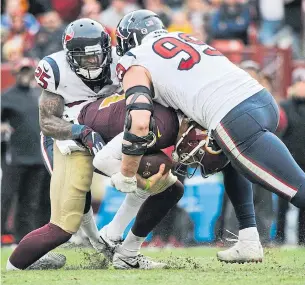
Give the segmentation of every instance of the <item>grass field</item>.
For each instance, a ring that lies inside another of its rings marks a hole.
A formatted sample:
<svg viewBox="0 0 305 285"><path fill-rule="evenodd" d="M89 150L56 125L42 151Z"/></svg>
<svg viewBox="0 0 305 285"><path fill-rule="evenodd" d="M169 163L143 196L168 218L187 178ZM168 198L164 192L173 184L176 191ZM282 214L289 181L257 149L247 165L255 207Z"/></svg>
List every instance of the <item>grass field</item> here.
<svg viewBox="0 0 305 285"><path fill-rule="evenodd" d="M10 249L1 249L1 261L2 277L1 284L14 285L114 285L196 285L200 284L205 285L280 285L284 284L291 285L305 285L305 248L291 249L265 249L265 261L260 264L223 264L217 261L215 255L218 249L202 247L204 248L176 249L170 249L159 251L143 251L143 253L155 258L167 261L170 265L172 269L148 271L119 271L112 268L105 268L105 263L100 256L88 250L76 249L60 249L59 251L67 256L67 264L62 270L38 271L29 271L7 272L5 270L6 261L11 251Z"/></svg>

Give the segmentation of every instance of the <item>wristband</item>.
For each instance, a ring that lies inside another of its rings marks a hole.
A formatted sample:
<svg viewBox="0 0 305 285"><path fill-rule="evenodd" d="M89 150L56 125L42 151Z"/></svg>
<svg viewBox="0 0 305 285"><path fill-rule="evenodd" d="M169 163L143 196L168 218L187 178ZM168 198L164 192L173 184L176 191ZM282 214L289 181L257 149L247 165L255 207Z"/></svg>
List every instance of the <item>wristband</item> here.
<svg viewBox="0 0 305 285"><path fill-rule="evenodd" d="M150 189L150 185L151 181L152 180L146 179L146 183L144 191L146 191Z"/></svg>
<svg viewBox="0 0 305 285"><path fill-rule="evenodd" d="M79 139L85 126L86 125L82 125L74 124L72 126L72 139Z"/></svg>

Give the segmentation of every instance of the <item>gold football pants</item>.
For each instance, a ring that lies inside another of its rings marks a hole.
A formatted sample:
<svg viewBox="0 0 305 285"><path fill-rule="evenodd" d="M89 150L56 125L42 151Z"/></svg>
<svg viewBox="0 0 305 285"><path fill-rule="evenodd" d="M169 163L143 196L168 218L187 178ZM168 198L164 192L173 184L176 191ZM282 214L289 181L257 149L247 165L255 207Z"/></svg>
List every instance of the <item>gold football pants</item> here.
<svg viewBox="0 0 305 285"><path fill-rule="evenodd" d="M67 232L72 234L76 232L79 228L82 220L86 197L86 194L90 189L93 173L92 157L88 152L80 151L73 152L69 155L62 155L54 142L54 160L53 171L51 179L50 193L51 203L51 223L55 224Z"/></svg>

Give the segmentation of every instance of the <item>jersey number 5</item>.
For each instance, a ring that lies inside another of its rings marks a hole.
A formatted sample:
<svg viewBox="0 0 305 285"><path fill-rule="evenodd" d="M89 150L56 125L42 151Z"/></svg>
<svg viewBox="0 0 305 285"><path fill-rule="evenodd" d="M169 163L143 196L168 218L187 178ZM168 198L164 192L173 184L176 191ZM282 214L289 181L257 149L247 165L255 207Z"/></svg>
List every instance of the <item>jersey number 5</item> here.
<svg viewBox="0 0 305 285"><path fill-rule="evenodd" d="M44 79L48 79L52 76L49 75L45 72L38 66L35 72L35 77L41 82L37 83L43 88L46 89L48 86L48 82Z"/></svg>
<svg viewBox="0 0 305 285"><path fill-rule="evenodd" d="M178 54L182 52L186 53L189 57L186 59L182 58L178 66L178 70L190 70L195 64L199 63L201 59L201 55L198 50L196 50L193 46L188 43L190 43L202 46L207 46L207 48L203 50L203 54L210 56L221 56L222 54L218 51L210 47L203 42L191 36L186 34L181 33L177 35L180 39L172 37L165 37L160 39L153 44L153 49L155 53L162 57L166 59L170 59L174 57Z"/></svg>

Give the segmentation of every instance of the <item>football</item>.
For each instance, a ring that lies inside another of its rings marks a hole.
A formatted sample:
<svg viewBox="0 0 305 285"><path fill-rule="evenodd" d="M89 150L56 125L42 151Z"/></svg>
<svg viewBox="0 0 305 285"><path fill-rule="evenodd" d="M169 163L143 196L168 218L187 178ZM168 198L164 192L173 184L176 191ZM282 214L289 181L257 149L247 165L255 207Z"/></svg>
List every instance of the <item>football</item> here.
<svg viewBox="0 0 305 285"><path fill-rule="evenodd" d="M144 178L148 178L157 173L159 170L160 165L164 163L165 165L165 169L164 174L168 172L173 166L173 162L164 152L160 151L159 152L152 154L144 155L141 160L138 171L139 176L140 175Z"/></svg>

